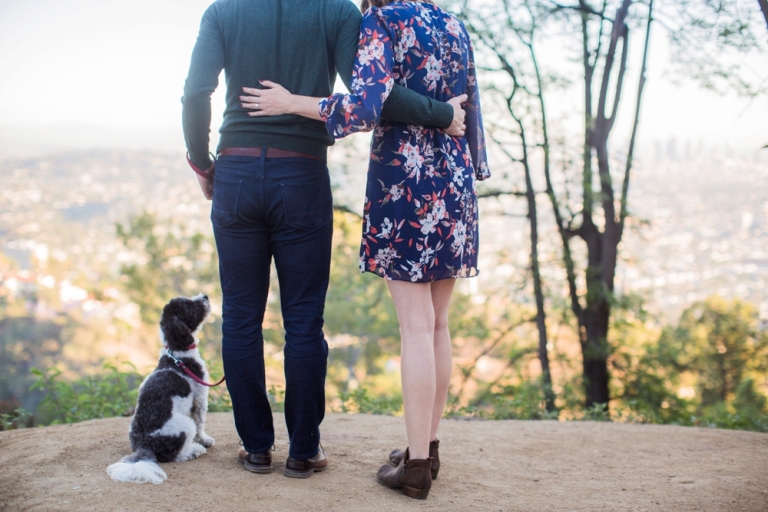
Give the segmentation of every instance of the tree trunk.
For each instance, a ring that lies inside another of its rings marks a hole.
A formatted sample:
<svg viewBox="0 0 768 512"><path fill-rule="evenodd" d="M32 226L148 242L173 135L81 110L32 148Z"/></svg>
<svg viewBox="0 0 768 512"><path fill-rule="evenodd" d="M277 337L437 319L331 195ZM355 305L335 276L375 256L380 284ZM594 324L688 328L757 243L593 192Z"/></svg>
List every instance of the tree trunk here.
<svg viewBox="0 0 768 512"><path fill-rule="evenodd" d="M556 408L554 402L555 398L552 388L552 382L548 354L548 341L543 290L538 253L538 222L535 193L533 188L530 169L527 162L524 162L526 189L526 197L528 205L528 214L530 226L530 239L531 247L530 258L536 306L536 323L539 336L538 352L542 370L542 382L547 412L554 412Z"/></svg>
<svg viewBox="0 0 768 512"><path fill-rule="evenodd" d="M528 203L529 218L531 225L531 258L537 314L536 321L539 334L539 357L542 368L542 384L545 396L547 412L556 412L556 407L548 356L548 341L544 300L538 253L538 219L535 193L533 189L530 169L526 157L526 196ZM528 47L534 67L537 81L538 98L540 109L543 142L542 147L544 159L544 167L545 175L549 177L550 163L550 148L546 107L544 99L544 88L535 51L531 42Z"/></svg>
<svg viewBox="0 0 768 512"><path fill-rule="evenodd" d="M586 274L587 295L580 331L582 346L585 398L586 408L601 405L607 408L610 399L608 361L609 352L608 333L618 247L621 237L619 220L616 214L608 151L608 143L620 102L628 59L628 28L625 23L632 0L623 0L613 23L609 45L605 55L596 114L592 117L592 80L596 65L590 62L589 50L589 35L586 15L582 13L582 29L585 75L585 139L583 189L584 198L583 221L579 234L587 246L588 262ZM604 226L602 232L593 220L593 207L598 202L602 206ZM597 168L600 184L600 193L596 196L592 188L593 178L592 157L597 156ZM618 61L619 69L615 84L611 85L611 75L616 64L619 42L622 46ZM608 96L613 96L613 110L607 114ZM595 54L595 62L600 58L599 51Z"/></svg>
<svg viewBox="0 0 768 512"><path fill-rule="evenodd" d="M607 339L610 314L610 302L603 276L602 268L607 264L603 259L605 239L605 234L599 232L597 228L587 229L583 237L586 243L588 260L586 272L586 306L582 312L582 322L580 336L582 345L583 373L586 407L590 408L597 404L602 404L607 406L610 399L608 385L609 381L608 362L609 353Z"/></svg>

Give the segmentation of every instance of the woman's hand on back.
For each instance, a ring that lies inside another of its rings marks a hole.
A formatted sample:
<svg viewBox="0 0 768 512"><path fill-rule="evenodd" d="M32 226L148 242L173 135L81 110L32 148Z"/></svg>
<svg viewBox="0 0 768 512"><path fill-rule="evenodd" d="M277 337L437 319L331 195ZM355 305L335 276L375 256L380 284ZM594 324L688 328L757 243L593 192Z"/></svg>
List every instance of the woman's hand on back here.
<svg viewBox="0 0 768 512"><path fill-rule="evenodd" d="M260 117L293 114L322 121L323 119L319 112L319 103L322 98L316 98L292 94L279 84L266 80L260 80L260 84L266 88L258 89L243 87L243 91L250 96L240 96L242 108L253 110L247 114L252 117Z"/></svg>
<svg viewBox="0 0 768 512"><path fill-rule="evenodd" d="M287 89L276 83L266 80L259 80L264 89L259 89L243 87L243 92L249 95L240 96L241 106L246 109L253 110L247 114L252 117L271 116L296 113L293 110L294 103L293 96Z"/></svg>

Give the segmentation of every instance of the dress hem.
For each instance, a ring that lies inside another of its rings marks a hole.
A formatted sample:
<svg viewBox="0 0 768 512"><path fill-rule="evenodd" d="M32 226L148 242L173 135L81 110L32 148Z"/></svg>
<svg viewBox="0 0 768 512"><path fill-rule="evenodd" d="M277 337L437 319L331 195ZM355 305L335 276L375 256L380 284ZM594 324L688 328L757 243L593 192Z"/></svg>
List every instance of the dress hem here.
<svg viewBox="0 0 768 512"><path fill-rule="evenodd" d="M428 280L422 279L414 281L406 277L394 277L385 273L383 274L377 272L366 268L367 269L361 270L361 274L370 273L388 281L402 281L416 283L427 283L449 279L465 279L477 277L479 274L479 269L470 267L469 272L449 272L441 274L440 277L436 277Z"/></svg>

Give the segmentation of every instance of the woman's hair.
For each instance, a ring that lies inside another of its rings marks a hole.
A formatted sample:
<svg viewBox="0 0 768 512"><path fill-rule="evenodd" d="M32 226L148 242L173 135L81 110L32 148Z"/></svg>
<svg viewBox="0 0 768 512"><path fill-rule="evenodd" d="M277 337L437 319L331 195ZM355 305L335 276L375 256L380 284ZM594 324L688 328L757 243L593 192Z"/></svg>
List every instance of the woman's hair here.
<svg viewBox="0 0 768 512"><path fill-rule="evenodd" d="M371 7L383 7L397 0L361 0L360 9L364 13ZM429 3L434 3L434 0L403 0L406 1L411 1Z"/></svg>

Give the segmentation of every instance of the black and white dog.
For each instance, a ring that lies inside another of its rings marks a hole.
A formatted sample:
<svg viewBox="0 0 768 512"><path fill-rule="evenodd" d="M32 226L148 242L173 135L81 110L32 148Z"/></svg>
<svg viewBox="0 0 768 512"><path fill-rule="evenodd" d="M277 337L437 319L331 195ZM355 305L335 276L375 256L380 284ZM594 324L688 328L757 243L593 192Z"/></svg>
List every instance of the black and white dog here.
<svg viewBox="0 0 768 512"><path fill-rule="evenodd" d="M157 463L188 461L206 453L206 448L214 445L214 440L204 432L208 401L208 388L189 377L175 361L180 361L202 381L208 381L208 372L196 346L197 340L195 333L210 312L209 298L203 294L192 298L179 297L172 300L164 307L160 324L160 336L165 346L161 351L158 366L141 384L135 412L130 425L129 437L133 453L106 469L113 480L141 483L150 482L159 484L168 477Z"/></svg>

